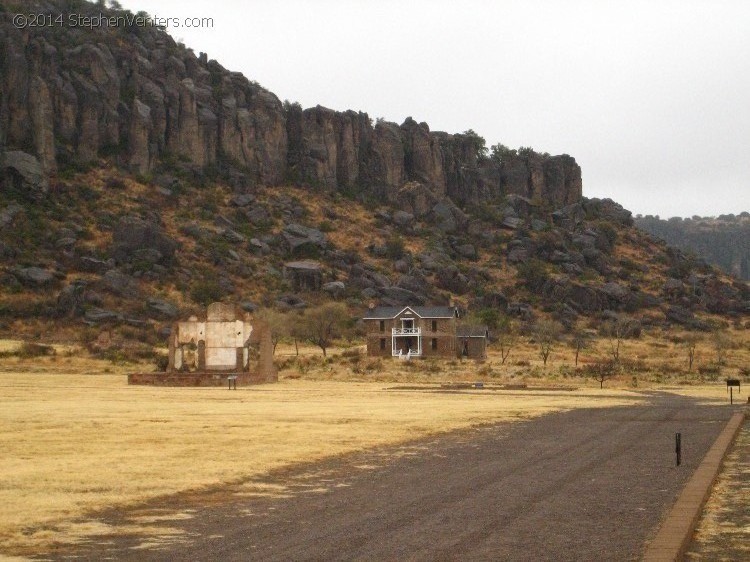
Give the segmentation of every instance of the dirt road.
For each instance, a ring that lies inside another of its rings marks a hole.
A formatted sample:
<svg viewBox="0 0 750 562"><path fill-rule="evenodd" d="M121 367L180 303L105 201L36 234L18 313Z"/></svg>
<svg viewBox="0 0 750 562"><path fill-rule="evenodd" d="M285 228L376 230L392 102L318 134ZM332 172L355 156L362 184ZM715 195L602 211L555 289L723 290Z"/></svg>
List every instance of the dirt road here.
<svg viewBox="0 0 750 562"><path fill-rule="evenodd" d="M654 393L647 405L574 411L549 415L535 420L464 431L407 446L363 453L279 472L262 481L239 484L209 494L177 497L144 507L139 513L189 512L192 517L168 523L184 532L173 541L144 543L144 537L106 537L75 552L58 551L54 559L176 560L556 560L635 560L685 482L731 415L729 406L703 406L693 399ZM103 520L114 525L127 523L133 513L105 513ZM675 468L674 434L682 432L682 466ZM249 495L276 490L282 497Z"/></svg>

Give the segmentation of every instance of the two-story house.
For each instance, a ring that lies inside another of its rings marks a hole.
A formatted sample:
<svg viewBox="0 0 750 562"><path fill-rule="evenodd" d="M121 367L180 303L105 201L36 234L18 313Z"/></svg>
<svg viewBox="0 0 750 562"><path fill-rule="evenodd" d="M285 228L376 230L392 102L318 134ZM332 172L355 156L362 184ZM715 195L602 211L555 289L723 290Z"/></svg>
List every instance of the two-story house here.
<svg viewBox="0 0 750 562"><path fill-rule="evenodd" d="M474 358L484 358L487 332L486 328L468 333L456 324L459 317L458 309L453 306L408 306L404 307L376 307L369 309L364 318L367 335L367 352L369 356L396 357L432 357L453 358L463 356Z"/></svg>

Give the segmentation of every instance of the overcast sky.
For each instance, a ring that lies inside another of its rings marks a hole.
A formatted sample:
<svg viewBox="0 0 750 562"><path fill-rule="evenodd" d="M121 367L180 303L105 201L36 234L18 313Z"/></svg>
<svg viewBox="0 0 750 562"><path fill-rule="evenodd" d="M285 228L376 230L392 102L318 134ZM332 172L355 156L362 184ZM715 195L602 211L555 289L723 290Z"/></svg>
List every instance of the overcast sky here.
<svg viewBox="0 0 750 562"><path fill-rule="evenodd" d="M491 144L499 142L511 147L532 146L536 151L572 155L582 167L584 196L610 197L636 213L668 216L714 215L750 211L750 3L745 0L618 1L596 0L461 0L249 0L245 1L121 0L124 7L162 17L212 17L213 29L168 29L173 37L268 88L282 99L339 110L354 109L401 123L408 116L428 123L433 131L462 132L471 127Z"/></svg>

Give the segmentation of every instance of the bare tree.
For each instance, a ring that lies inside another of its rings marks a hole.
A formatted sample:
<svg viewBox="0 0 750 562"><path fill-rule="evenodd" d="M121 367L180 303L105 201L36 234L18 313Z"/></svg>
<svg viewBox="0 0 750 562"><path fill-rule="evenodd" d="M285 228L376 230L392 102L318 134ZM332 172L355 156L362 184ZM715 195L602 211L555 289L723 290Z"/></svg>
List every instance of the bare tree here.
<svg viewBox="0 0 750 562"><path fill-rule="evenodd" d="M273 309L261 309L256 315L259 319L264 321L267 325L271 332L271 338L273 346L273 350L274 354L279 341L283 338L291 335L289 314Z"/></svg>
<svg viewBox="0 0 750 562"><path fill-rule="evenodd" d="M622 344L624 339L628 337L640 337L641 324L626 316L622 315L614 319L609 320L604 323L601 330L604 335L608 338L609 344L610 354L615 363L619 365Z"/></svg>
<svg viewBox="0 0 750 562"><path fill-rule="evenodd" d="M562 326L558 322L546 320L540 320L534 324L532 330L533 336L539 348L539 353L543 361L544 366L546 366L547 361L555 344L559 341L562 330Z"/></svg>
<svg viewBox="0 0 750 562"><path fill-rule="evenodd" d="M574 332L571 340L572 346L575 350L575 366L578 366L579 355L581 351L590 347L591 341L590 335L586 332L582 330L578 330Z"/></svg>
<svg viewBox="0 0 750 562"><path fill-rule="evenodd" d="M592 376L596 381L600 382L600 389L603 389L603 383L607 380L615 375L617 370L616 363L613 361L598 361L590 366Z"/></svg>
<svg viewBox="0 0 750 562"><path fill-rule="evenodd" d="M343 326L348 319L347 309L343 303L331 302L306 310L301 318L301 322L299 326L301 335L303 339L321 348L325 358L327 355L327 350L331 345L334 339L340 337Z"/></svg>
<svg viewBox="0 0 750 562"><path fill-rule="evenodd" d="M685 338L683 344L686 350L688 355L689 371L692 371L693 366L695 358L697 344L699 343L700 339L697 335L693 334L688 334Z"/></svg>
<svg viewBox="0 0 750 562"><path fill-rule="evenodd" d="M504 364L512 349L516 344L518 340L518 335L512 321L506 316L502 316L498 321L495 333L501 354L501 364Z"/></svg>
<svg viewBox="0 0 750 562"><path fill-rule="evenodd" d="M711 337L711 342L716 354L716 363L718 366L722 366L726 364L726 353L731 344L731 341L728 335L722 331L715 331Z"/></svg>

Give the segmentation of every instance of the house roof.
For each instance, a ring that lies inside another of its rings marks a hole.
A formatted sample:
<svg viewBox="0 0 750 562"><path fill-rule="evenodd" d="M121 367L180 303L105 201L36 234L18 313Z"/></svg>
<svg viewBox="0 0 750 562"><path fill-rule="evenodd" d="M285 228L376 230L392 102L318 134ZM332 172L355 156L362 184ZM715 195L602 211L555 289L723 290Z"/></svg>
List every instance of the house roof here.
<svg viewBox="0 0 750 562"><path fill-rule="evenodd" d="M422 306L390 307L384 306L371 309L365 314L364 319L369 320L375 319L380 320L391 319L395 318L405 311L410 311L420 318L451 318L458 315L457 307L448 306Z"/></svg>
<svg viewBox="0 0 750 562"><path fill-rule="evenodd" d="M487 326L466 325L462 325L457 327L456 332L456 337L467 338L465 337L475 338L483 338L489 335Z"/></svg>

